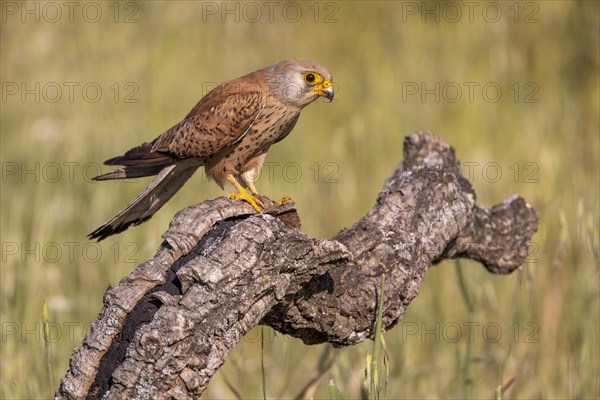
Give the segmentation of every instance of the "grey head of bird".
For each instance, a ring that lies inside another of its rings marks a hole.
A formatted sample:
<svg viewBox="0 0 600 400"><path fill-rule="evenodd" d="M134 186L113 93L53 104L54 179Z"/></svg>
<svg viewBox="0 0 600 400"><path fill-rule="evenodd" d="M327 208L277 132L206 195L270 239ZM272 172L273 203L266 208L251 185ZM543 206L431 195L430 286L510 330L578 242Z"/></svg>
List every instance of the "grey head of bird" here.
<svg viewBox="0 0 600 400"><path fill-rule="evenodd" d="M276 98L281 101L302 108L309 104L321 96L333 101L334 92L331 73L323 66L309 59L301 58L294 58L281 61L281 62L265 69L265 79Z"/></svg>

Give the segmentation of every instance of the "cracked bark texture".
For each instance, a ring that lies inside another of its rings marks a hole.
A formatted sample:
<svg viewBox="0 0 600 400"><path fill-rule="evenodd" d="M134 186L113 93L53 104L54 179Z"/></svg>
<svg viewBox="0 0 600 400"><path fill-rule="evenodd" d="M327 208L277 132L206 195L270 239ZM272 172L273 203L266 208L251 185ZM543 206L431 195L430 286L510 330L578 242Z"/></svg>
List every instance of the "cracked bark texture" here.
<svg viewBox="0 0 600 400"><path fill-rule="evenodd" d="M426 131L405 137L404 160L385 183L372 209L352 226L343 230L331 239L317 240L302 232L294 204L272 205L259 215L247 204L220 198L189 207L176 214L155 256L140 265L117 286L106 291L103 308L84 340L73 352L69 368L56 393L56 398L65 399L91 398L192 399L201 394L225 360L228 353L251 328L261 323L311 344L328 342L338 347L352 345L372 336L381 275L385 274L383 326L387 331L398 323L412 300L416 297L428 267L446 258L462 257L479 261L492 273L504 274L512 272L526 260L529 241L539 225L535 210L516 194L490 209L478 205L471 185L462 175L453 148Z"/></svg>

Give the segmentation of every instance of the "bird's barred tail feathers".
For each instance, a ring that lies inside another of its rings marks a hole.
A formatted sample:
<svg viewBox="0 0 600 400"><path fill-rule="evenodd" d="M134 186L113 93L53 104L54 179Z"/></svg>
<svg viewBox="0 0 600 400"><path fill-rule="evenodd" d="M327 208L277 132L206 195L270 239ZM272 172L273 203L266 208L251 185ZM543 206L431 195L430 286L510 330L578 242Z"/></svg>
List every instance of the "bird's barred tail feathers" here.
<svg viewBox="0 0 600 400"><path fill-rule="evenodd" d="M178 191L200 166L196 159L185 159L163 168L149 185L135 198L131 201L129 205L113 218L88 235L89 239L96 239L100 241L111 235L119 233L125 230L132 225L138 225L149 219ZM118 179L121 177L111 178L111 175L119 171L100 176L97 180L112 179ZM122 178L128 178L134 176L125 176Z"/></svg>

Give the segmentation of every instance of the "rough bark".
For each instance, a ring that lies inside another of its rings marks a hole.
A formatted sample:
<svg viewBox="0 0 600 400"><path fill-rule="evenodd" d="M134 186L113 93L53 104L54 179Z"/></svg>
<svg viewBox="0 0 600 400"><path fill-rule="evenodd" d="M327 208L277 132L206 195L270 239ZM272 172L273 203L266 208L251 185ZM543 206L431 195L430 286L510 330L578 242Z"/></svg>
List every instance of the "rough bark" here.
<svg viewBox="0 0 600 400"><path fill-rule="evenodd" d="M270 207L259 215L247 204L222 198L189 207L176 214L155 256L140 265L116 287L108 289L104 297L104 307L81 345L73 351L69 370L62 380L55 397L64 399L89 398L191 399L199 396L225 360L228 353L252 327L263 323L310 344L328 342L340 347L352 345L372 336L381 275L385 274L383 326L389 330L401 319L407 307L418 294L425 273L431 265L447 258L463 257L479 261L492 273L510 273L521 265L527 256L528 244L538 225L535 210L516 194L488 210L475 203L475 194L470 184L462 175L453 149L429 133L414 133L404 140L404 160L385 183L372 210L352 226L343 230L331 239L317 240L302 232L293 203Z"/></svg>

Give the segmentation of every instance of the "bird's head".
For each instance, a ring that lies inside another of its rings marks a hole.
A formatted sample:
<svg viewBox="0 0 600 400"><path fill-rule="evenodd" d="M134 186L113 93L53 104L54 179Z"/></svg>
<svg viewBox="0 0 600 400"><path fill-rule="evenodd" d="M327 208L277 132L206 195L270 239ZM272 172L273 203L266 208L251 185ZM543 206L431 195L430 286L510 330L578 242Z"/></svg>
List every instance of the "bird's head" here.
<svg viewBox="0 0 600 400"><path fill-rule="evenodd" d="M333 101L334 92L331 73L323 66L309 59L297 58L285 60L266 69L266 79L274 94L278 99L287 103L295 105L302 108L315 100L321 96Z"/></svg>

